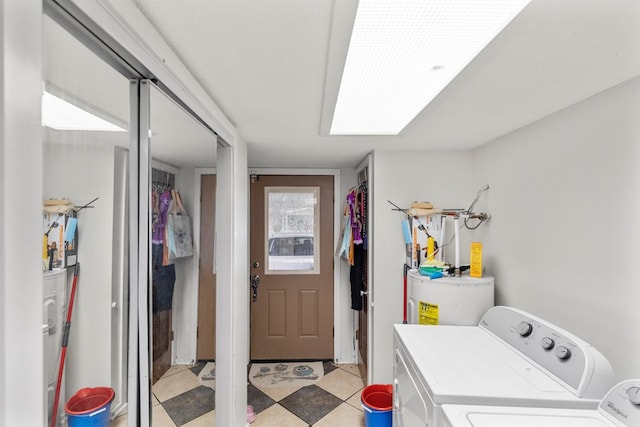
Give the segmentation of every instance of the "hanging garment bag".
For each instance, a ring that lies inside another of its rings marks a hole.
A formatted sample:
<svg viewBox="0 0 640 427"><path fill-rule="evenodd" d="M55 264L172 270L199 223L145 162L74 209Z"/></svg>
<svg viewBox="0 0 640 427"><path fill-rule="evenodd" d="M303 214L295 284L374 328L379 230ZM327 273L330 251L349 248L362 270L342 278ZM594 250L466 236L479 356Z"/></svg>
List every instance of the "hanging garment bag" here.
<svg viewBox="0 0 640 427"><path fill-rule="evenodd" d="M167 220L167 244L169 252L169 260L179 259L193 255L193 245L191 227L191 219L184 208L179 192L172 190L172 203Z"/></svg>

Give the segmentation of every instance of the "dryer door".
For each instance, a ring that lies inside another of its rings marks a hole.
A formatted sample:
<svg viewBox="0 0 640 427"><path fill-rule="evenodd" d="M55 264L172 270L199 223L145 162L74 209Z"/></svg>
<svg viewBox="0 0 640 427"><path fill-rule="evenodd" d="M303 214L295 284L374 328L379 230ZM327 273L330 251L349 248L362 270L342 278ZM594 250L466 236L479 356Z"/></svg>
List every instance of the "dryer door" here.
<svg viewBox="0 0 640 427"><path fill-rule="evenodd" d="M416 383L412 373L410 367L406 362L400 350L396 347L395 351L394 366L393 418L393 427L401 427L430 426L429 416L428 399L425 395L426 391Z"/></svg>

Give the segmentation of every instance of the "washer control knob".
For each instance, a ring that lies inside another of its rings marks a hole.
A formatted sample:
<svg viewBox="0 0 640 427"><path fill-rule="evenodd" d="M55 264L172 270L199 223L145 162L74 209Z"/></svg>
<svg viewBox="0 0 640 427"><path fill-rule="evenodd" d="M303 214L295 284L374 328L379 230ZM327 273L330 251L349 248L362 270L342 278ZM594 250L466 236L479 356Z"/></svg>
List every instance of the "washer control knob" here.
<svg viewBox="0 0 640 427"><path fill-rule="evenodd" d="M555 343L553 339L549 337L543 337L541 341L541 346L546 350L550 350L554 347Z"/></svg>
<svg viewBox="0 0 640 427"><path fill-rule="evenodd" d="M523 337L527 337L531 334L533 330L533 326L529 323L524 321L518 325L517 330L518 334Z"/></svg>
<svg viewBox="0 0 640 427"><path fill-rule="evenodd" d="M631 386L627 391L627 395L630 402L635 405L640 405L640 387L636 386Z"/></svg>
<svg viewBox="0 0 640 427"><path fill-rule="evenodd" d="M571 354L570 349L564 346L558 346L555 351L556 356L560 359L562 360L566 360L570 358Z"/></svg>

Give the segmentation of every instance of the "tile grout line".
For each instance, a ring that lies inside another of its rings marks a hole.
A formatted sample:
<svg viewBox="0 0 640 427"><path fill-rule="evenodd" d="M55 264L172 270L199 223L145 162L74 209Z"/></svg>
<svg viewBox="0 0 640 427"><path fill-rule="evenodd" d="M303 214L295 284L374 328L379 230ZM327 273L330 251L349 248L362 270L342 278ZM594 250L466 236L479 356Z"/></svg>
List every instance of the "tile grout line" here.
<svg viewBox="0 0 640 427"><path fill-rule="evenodd" d="M323 391L331 395L337 399L341 402L339 406L343 404L347 404L347 405L352 408L357 410L361 409L357 406L347 401L354 398L358 393L361 393L364 388L364 384L356 391L345 399L340 398L322 387L320 387ZM353 371L341 366L332 363L332 366L336 369L332 369L328 374L325 374L325 376L330 375L334 371L338 369L351 375L357 378L362 382L362 378L360 375L356 375ZM190 370L192 375L198 377L191 369L192 367L197 365L191 366L186 366L181 369L177 369L169 375L165 377L163 376L161 379L170 381L175 375L183 372L186 370ZM277 405L288 413L300 420L301 422L306 422L293 412L288 409L281 404L279 400L272 399L274 403L270 406ZM154 392L153 395L156 401L151 405L154 407L160 405L164 410L164 405L160 400ZM333 410L323 416L323 418L330 415L335 408ZM206 413L216 412L214 408L214 410ZM257 388L260 392L265 393L258 388ZM250 384L250 381L247 382Z"/></svg>

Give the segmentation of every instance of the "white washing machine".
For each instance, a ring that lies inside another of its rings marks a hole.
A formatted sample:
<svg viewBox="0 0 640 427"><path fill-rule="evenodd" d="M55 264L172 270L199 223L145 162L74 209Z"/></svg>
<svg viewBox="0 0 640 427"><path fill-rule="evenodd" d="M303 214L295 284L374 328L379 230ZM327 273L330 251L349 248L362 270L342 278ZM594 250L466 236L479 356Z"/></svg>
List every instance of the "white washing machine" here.
<svg viewBox="0 0 640 427"><path fill-rule="evenodd" d="M47 414L49 421L52 414L59 365L59 360L61 349L61 341L64 325L64 318L66 311L66 301L67 273L66 269L55 269L43 273L43 354L44 364L45 398ZM57 425L66 425L66 417L64 409L65 396L63 379L57 412L58 416Z"/></svg>
<svg viewBox="0 0 640 427"><path fill-rule="evenodd" d="M475 278L464 275L457 277L445 277L434 279L419 274L418 270L409 270L407 278L407 321L411 324L434 325L477 325L486 311L494 305L494 277Z"/></svg>
<svg viewBox="0 0 640 427"><path fill-rule="evenodd" d="M444 326L394 325L394 382L393 427L411 427L418 426L443 427L442 404L590 409L594 410L614 383L614 374L610 364L595 348L577 337L535 316L513 308L499 306L488 309L477 326Z"/></svg>
<svg viewBox="0 0 640 427"><path fill-rule="evenodd" d="M591 427L635 427L640 426L640 379L623 381L612 388L602 401L597 410L575 409L503 407L469 405L442 405L445 427Z"/></svg>

